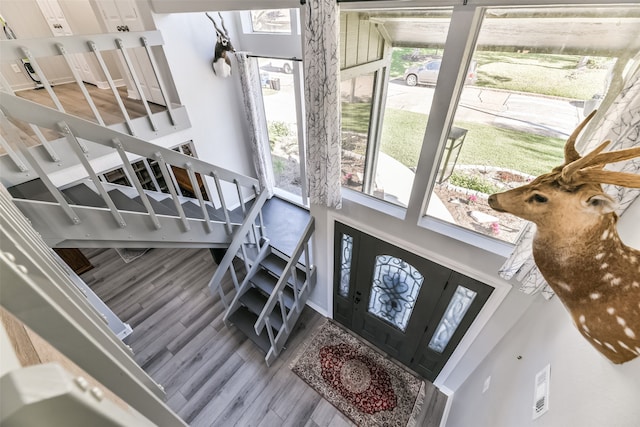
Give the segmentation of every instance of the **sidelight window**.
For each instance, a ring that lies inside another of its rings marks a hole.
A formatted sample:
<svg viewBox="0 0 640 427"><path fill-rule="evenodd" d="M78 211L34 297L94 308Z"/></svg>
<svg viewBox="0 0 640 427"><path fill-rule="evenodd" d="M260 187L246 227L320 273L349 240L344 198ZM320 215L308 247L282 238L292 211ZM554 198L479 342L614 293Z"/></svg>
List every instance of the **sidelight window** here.
<svg viewBox="0 0 640 427"><path fill-rule="evenodd" d="M462 286L458 285L457 289L437 327L427 347L441 354L445 349L464 317L475 298L477 294L475 291L466 288Z"/></svg>

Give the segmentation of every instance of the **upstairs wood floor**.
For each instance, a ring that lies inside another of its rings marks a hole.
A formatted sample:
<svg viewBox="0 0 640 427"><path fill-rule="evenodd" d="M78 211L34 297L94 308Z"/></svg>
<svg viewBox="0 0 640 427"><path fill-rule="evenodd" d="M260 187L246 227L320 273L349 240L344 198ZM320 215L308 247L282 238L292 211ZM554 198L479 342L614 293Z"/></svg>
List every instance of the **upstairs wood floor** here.
<svg viewBox="0 0 640 427"><path fill-rule="evenodd" d="M289 365L302 344L322 323L324 318L307 306L285 351L270 369L264 362L264 354L235 327L227 328L222 321L223 305L218 297L211 297L206 286L215 270L215 265L208 250L184 249L153 249L127 265L114 249L96 249L81 249L95 267L81 276L122 320L130 324L134 331L128 341L135 353L135 359L152 378L164 386L168 405L192 426L284 426L331 427L352 426L350 421L289 369ZM447 399L434 387L429 386L418 426L439 426ZM233 288L229 279L224 285L225 289Z"/></svg>
<svg viewBox="0 0 640 427"><path fill-rule="evenodd" d="M99 123L76 82L52 86L53 90L66 112L92 122ZM102 118L107 126L125 122L125 118L118 105L111 89L102 89L90 84L84 84ZM142 101L129 98L127 94L127 88L123 86L118 88L118 92L129 117L135 119L147 115ZM17 96L50 108L57 109L51 97L44 88L24 90L16 92ZM11 119L18 129L19 137L26 146L35 146L40 144L33 131L26 123ZM61 133L50 129L40 128L47 140L52 141L62 137ZM165 106L149 103L149 107L152 113L155 113L166 110ZM18 150L18 148L2 129L1 133L14 150ZM5 153L4 149L0 147L0 155Z"/></svg>

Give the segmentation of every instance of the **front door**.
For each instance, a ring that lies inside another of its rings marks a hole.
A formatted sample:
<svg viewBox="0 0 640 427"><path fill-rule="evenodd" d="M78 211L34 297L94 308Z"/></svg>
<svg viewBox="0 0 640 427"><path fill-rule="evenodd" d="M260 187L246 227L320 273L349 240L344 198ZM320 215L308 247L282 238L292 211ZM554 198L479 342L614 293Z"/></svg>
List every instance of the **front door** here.
<svg viewBox="0 0 640 427"><path fill-rule="evenodd" d="M493 288L376 238L340 223L335 223L334 319L347 327L395 359L416 371L427 379L433 381L488 298Z"/></svg>

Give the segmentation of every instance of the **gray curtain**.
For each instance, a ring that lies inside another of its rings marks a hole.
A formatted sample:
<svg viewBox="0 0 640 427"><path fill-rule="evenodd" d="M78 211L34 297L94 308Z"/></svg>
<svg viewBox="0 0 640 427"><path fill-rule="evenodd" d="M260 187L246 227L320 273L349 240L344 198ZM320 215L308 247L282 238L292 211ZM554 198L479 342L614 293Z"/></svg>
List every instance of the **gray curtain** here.
<svg viewBox="0 0 640 427"><path fill-rule="evenodd" d="M340 208L342 203L340 182L341 162L341 138L339 84L339 46L338 42L339 32L339 11L335 0L308 0L304 9L306 15L304 37L304 64L306 119L308 152L307 159L307 169L310 203L322 205L333 208Z"/></svg>
<svg viewBox="0 0 640 427"><path fill-rule="evenodd" d="M577 150L584 155L592 150L605 140L611 140L612 144L607 149L616 150L640 146L640 68L636 67L635 72L630 74L611 106L605 112L599 112L593 120L597 124L590 128L594 130L580 139L576 145ZM508 279L515 277L521 284L520 290L528 294L532 294L541 291L545 298L551 298L554 294L544 279L534 262L532 254L532 243L535 232L535 224L529 224L516 246L514 251L500 270L501 277ZM603 185L604 191L618 202L617 214L621 215L640 193L640 189L633 189L608 185ZM640 160L636 159L629 161L608 165L605 169L640 174Z"/></svg>
<svg viewBox="0 0 640 427"><path fill-rule="evenodd" d="M259 74L258 62L256 58L250 57L245 53L237 53L236 56L243 95L245 113L249 129L253 160L258 180L259 180L263 191L267 191L270 198L274 192L275 181L273 170L269 143L267 122L263 106L259 101L262 95Z"/></svg>

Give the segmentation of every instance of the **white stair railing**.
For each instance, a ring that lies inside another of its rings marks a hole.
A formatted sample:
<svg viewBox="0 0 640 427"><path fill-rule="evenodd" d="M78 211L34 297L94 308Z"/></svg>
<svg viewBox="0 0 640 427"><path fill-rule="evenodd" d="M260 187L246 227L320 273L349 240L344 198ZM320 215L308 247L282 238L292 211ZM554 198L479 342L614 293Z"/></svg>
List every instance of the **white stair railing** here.
<svg viewBox="0 0 640 427"><path fill-rule="evenodd" d="M105 126L105 122L78 70L73 58L79 54L87 54L94 57L101 72L105 76L106 82L124 119L124 123L111 125L115 128L128 134L148 138L161 136L187 127L189 123L184 107L180 106L178 101L170 98L168 88L173 83L164 81L153 48L161 48L164 43L160 31L145 31L112 34L74 35L70 36L29 39L0 40L0 56L6 62L19 63L27 60L58 111L65 112L65 106L52 88L52 78L45 73L46 68L40 64L60 56L66 63L71 73L68 80L61 83L75 83L88 104L96 123ZM116 82L103 58L106 53L114 53L123 59L123 64L133 83L133 89L139 99L146 114L142 117L132 118L132 113L127 108L117 88ZM136 55L138 62L147 64L150 68L149 78L153 77L156 81L146 83L158 88L159 96L166 107L165 111L153 113L142 84L139 72L134 65L132 55ZM50 143L37 128L33 128L39 143L43 145L54 162L61 158ZM5 77L0 75L0 87L3 91L13 94L13 90Z"/></svg>
<svg viewBox="0 0 640 427"><path fill-rule="evenodd" d="M206 243L228 244L231 240L230 234L245 220L233 221L228 210L237 206L246 214L246 202L259 196L257 180L225 169L100 125L26 100L0 91L0 124L13 143L20 147L19 153L15 153L15 163L11 169L27 168L38 175L30 175L29 180L39 177L56 200L57 204L14 199L14 203L24 210L33 212L32 219L36 228L46 227L50 236L53 227L64 239L75 241L92 241L104 239L130 243L123 246L135 246L150 241L166 242L187 241ZM64 152L74 157L76 161L65 160L72 164L81 164L108 208L93 208L70 204L50 180L48 175L59 165L37 154L38 147L27 147L22 143L15 126L9 119L25 122L41 128L51 129L62 133L66 136ZM93 164L103 153L112 153L115 147L132 182L144 204L146 212L131 212L120 210L116 207L98 177ZM129 154L157 160L179 216L157 215L148 201L137 176L128 166ZM177 184L171 171L173 166L186 169L191 183L203 213L204 219L188 218L182 208L180 198L175 189ZM197 174L214 179L217 193L209 193L211 202L205 202L197 181ZM206 205L213 207L216 198L224 209L225 221L218 221L209 217ZM254 219L259 215L259 209L248 226L254 241L259 237ZM38 208L48 211L45 222L42 213L35 213ZM229 198L236 196L237 200L229 205ZM105 216L112 216L112 221L108 220ZM89 224L81 224L93 218Z"/></svg>

